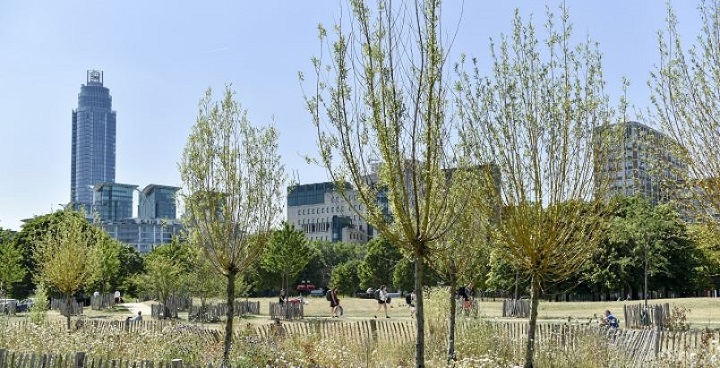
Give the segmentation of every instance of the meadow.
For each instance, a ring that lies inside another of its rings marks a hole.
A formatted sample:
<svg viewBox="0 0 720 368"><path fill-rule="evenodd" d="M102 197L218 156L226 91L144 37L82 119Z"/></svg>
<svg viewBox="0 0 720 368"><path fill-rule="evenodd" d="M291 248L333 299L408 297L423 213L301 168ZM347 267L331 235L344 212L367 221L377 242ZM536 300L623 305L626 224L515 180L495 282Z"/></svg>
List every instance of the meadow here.
<svg viewBox="0 0 720 368"><path fill-rule="evenodd" d="M267 315L268 306L275 298L250 299L261 301L261 315L238 318L232 355L233 367L400 367L413 366L414 343L405 334L414 326L409 309L402 300L394 300L388 311L390 319L378 314L377 324L386 330L383 338L350 340L340 336L374 320L376 304L374 300L347 298L340 300L346 313L339 319L330 318L329 303L321 298L307 299L304 320L283 322L288 334L259 334L258 331L267 331L272 322ZM159 323L146 316L145 327L128 332L122 329L87 323L84 327L68 332L63 328L62 319L55 311L49 313L49 321L39 326L28 322L25 316L0 317L0 347L14 352L67 353L82 351L89 356L130 361L167 361L172 358L180 358L187 364L218 363L222 352L221 324L195 324L183 319ZM548 325L559 324L589 327L578 329L572 336L572 344L552 342L550 338L538 345L537 367L630 367L637 366L660 367L711 367L718 363L717 337L702 343L702 350L664 352L652 360L638 363L632 355L615 347L613 340L596 331L597 319L605 309L612 309L622 319L622 305L640 303L638 302L584 302L572 303L540 302L539 323ZM517 322L518 326L524 325L525 319L501 318L501 300L479 301L480 318L459 317L456 343L457 357L453 367L513 367L522 363L522 337L496 327L501 324ZM446 326L446 294L442 292L430 293L427 302L427 367L445 366ZM717 329L718 299L692 298L682 299L654 300L650 303L666 303L687 308L686 318L692 329ZM82 320L87 321L115 321L117 327L131 314L131 310L120 307L112 311L85 311ZM392 331L403 331L393 339ZM305 326L325 326L321 328L309 328ZM138 304L128 303L134 309Z"/></svg>

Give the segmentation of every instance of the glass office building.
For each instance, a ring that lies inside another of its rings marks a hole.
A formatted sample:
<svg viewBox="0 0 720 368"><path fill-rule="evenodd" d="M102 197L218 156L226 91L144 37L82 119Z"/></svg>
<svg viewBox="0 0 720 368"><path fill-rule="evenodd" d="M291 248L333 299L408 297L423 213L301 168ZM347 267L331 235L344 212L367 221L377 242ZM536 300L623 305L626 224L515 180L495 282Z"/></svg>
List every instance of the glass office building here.
<svg viewBox="0 0 720 368"><path fill-rule="evenodd" d="M88 211L92 209L93 195L93 187L99 183L111 183L115 181L116 147L116 112L112 110L112 98L109 93L109 89L103 86L103 72L96 70L87 70L87 84L81 86L81 90L78 96L78 107L72 113L71 186L71 202L77 209L84 208Z"/></svg>
<svg viewBox="0 0 720 368"><path fill-rule="evenodd" d="M150 184L143 189L139 194L138 213L138 217L142 219L174 219L177 217L176 208L176 196L180 188L178 187Z"/></svg>
<svg viewBox="0 0 720 368"><path fill-rule="evenodd" d="M93 189L92 214L94 219L104 222L121 220L122 219L132 218L133 200L133 193L136 189L137 185L113 183L97 183Z"/></svg>

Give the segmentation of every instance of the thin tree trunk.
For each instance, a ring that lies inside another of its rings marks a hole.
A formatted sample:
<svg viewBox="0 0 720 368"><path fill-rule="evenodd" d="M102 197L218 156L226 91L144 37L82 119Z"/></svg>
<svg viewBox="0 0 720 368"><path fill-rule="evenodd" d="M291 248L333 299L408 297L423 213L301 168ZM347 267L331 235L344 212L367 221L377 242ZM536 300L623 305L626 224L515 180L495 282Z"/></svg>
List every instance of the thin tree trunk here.
<svg viewBox="0 0 720 368"><path fill-rule="evenodd" d="M457 307L455 295L455 291L457 286L457 281L453 271L453 274L450 278L450 287L449 294L450 310L448 318L448 325L447 348L447 366L450 367L455 358L455 352L454 348L455 344L456 311ZM454 267L450 266L453 268L454 272Z"/></svg>
<svg viewBox="0 0 720 368"><path fill-rule="evenodd" d="M420 368L424 367L424 324L423 291L423 261L419 251L416 249L415 260L415 280L416 302L416 366Z"/></svg>
<svg viewBox="0 0 720 368"><path fill-rule="evenodd" d="M70 331L71 327L71 315L70 311L71 305L71 294L67 294L66 297L66 309L65 313L66 317L66 321L67 331Z"/></svg>
<svg viewBox="0 0 720 368"><path fill-rule="evenodd" d="M235 273L232 272L227 275L228 284L227 285L227 310L225 330L225 336L223 356L222 367L229 367L229 357L232 344L233 321L234 317L234 307L235 285Z"/></svg>
<svg viewBox="0 0 720 368"><path fill-rule="evenodd" d="M540 288L540 284L539 280L536 276L532 276L531 281L531 312L528 331L528 338L526 346L525 359L524 368L533 368L535 336L539 302Z"/></svg>

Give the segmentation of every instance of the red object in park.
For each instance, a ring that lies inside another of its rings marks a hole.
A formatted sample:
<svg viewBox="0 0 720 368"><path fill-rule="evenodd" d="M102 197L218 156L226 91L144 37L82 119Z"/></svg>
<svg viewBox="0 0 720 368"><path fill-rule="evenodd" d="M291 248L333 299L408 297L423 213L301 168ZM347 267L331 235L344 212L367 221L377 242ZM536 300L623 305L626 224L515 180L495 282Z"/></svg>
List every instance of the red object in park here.
<svg viewBox="0 0 720 368"><path fill-rule="evenodd" d="M308 292L314 290L315 290L315 286L312 284L298 284L296 288L297 291L300 292Z"/></svg>

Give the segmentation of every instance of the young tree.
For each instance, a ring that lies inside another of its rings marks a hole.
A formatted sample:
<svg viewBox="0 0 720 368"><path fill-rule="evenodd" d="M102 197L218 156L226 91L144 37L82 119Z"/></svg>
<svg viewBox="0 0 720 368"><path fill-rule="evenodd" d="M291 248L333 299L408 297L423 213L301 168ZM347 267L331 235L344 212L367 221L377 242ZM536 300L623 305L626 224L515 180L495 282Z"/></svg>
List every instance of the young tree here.
<svg viewBox="0 0 720 368"><path fill-rule="evenodd" d="M271 229L282 209L281 198L285 177L278 153L278 139L276 130L272 127L260 128L250 124L246 113L234 99L234 92L227 86L222 101L214 102L210 88L201 101L197 120L188 139L180 165L181 177L186 191L184 195L186 210L189 220L188 226L191 242L202 247L209 261L227 279L226 294L228 308L225 335L223 362L227 364L232 343L234 304L236 292L236 277L255 263Z"/></svg>
<svg viewBox="0 0 720 368"><path fill-rule="evenodd" d="M689 48L684 46L677 29L678 20L668 2L667 29L658 36L660 60L656 70L651 75L650 85L653 91L652 100L654 107L654 115L669 136L675 140L680 146L672 153L688 164L688 172L673 173L684 179L689 177L693 180L684 180L689 189L684 191L690 198L690 208L699 219L707 219L720 211L720 186L718 182L720 175L720 152L717 148L717 143L720 138L720 108L717 91L720 84L720 13L720 2L702 0L698 7L702 23L701 33L696 39L696 43Z"/></svg>
<svg viewBox="0 0 720 368"><path fill-rule="evenodd" d="M610 122L611 113L605 93L599 53L592 42L573 44L571 26L567 9L562 6L559 26L555 24L556 18L549 13L547 25L548 37L541 41L532 22L524 24L517 10L513 23L513 33L508 36L502 35L499 44L492 43L492 70L489 78L482 77L478 63L474 62L472 77L461 71L464 82L458 84L461 114L464 121L463 138L470 149L475 148L478 162L493 162L498 166L502 180L502 216L493 234L505 255L530 280L532 300L524 367L533 367L535 335L540 292L545 282L562 280L573 274L584 262L595 245L601 217L596 208L582 203L597 195L602 198L601 188L592 184L593 149L598 142L593 142L593 133Z"/></svg>
<svg viewBox="0 0 720 368"><path fill-rule="evenodd" d="M188 271L179 261L163 254L156 253L152 253L146 258L145 265L145 272L137 276L137 284L140 289L156 298L164 307L164 315L166 319L170 315L168 303L171 296L178 294L187 289L189 277L187 277Z"/></svg>
<svg viewBox="0 0 720 368"><path fill-rule="evenodd" d="M271 236L268 244L263 251L262 260L263 267L269 272L281 275L281 282L284 289L289 292L289 284L308 263L312 254L312 249L308 243L304 233L296 229L289 223L283 221L282 229L274 231Z"/></svg>
<svg viewBox="0 0 720 368"><path fill-rule="evenodd" d="M108 292L112 290L113 286L119 286L118 279L120 272L120 255L123 246L121 242L112 238L106 233L102 233L96 244L96 250L98 258L97 267L93 274L90 284L102 293Z"/></svg>
<svg viewBox="0 0 720 368"><path fill-rule="evenodd" d="M67 309L66 314L67 328L70 329L70 306L73 295L84 287L88 285L97 266L97 249L95 245L101 230L89 224L79 212L66 212L61 221L44 233L40 238L36 240L33 255L38 268L36 276L37 280L55 289L65 295Z"/></svg>
<svg viewBox="0 0 720 368"><path fill-rule="evenodd" d="M452 137L456 135L448 107L447 51L442 48L439 0L422 0L397 3L379 0L374 9L364 0L350 0L349 22L336 25L334 40L328 41L326 29L320 27L321 42L332 55L326 66L320 58L313 59L316 75L315 90L305 99L318 133L319 159L341 189L347 181L355 188L360 207L355 209L378 233L406 253L415 263L416 315L416 366L424 366L424 349L425 329L423 291L423 264L432 251L432 243L446 232L461 208L458 198L450 195L450 186L460 184L459 177L466 167L463 159L455 154ZM340 190L348 203L354 203L348 198L348 192Z"/></svg>

